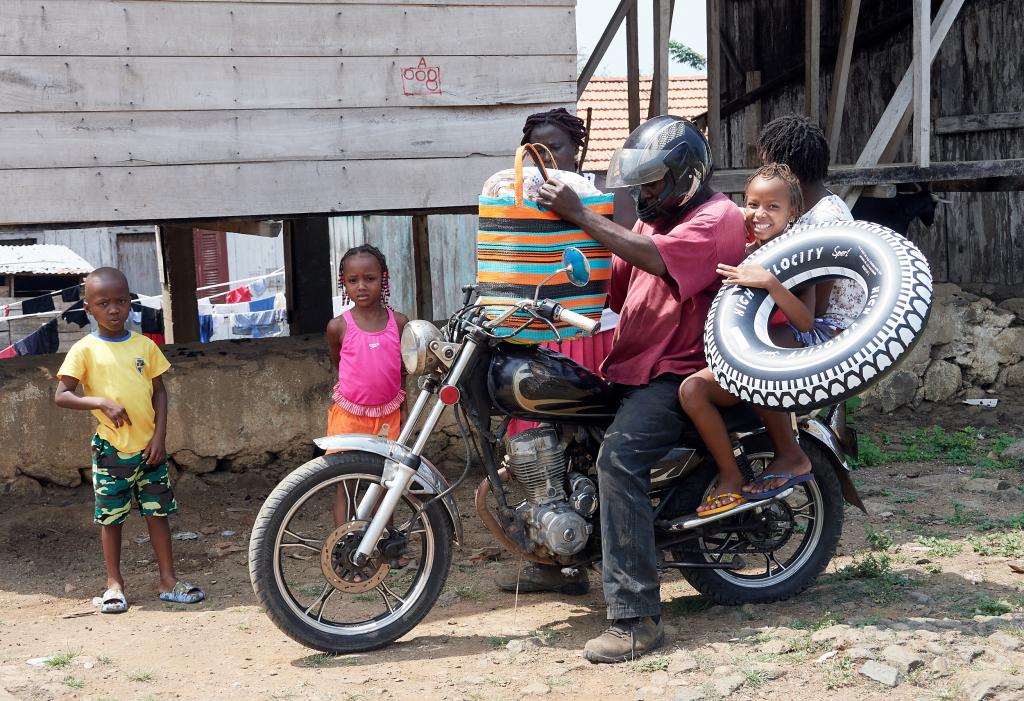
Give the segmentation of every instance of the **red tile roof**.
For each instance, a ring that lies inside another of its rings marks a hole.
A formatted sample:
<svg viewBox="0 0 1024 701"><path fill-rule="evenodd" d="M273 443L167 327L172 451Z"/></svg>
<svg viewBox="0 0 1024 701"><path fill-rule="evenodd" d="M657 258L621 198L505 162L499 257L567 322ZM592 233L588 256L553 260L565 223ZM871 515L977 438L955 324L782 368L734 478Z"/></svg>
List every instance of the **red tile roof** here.
<svg viewBox="0 0 1024 701"><path fill-rule="evenodd" d="M610 77L593 77L577 104L577 115L585 119L587 107L593 109L590 140L584 169L590 171L601 171L606 170L611 153L622 145L629 133L628 122L628 94L626 78ZM669 96L669 114L690 118L707 111L707 76L670 77ZM651 87L651 77L640 77L641 116L646 116Z"/></svg>

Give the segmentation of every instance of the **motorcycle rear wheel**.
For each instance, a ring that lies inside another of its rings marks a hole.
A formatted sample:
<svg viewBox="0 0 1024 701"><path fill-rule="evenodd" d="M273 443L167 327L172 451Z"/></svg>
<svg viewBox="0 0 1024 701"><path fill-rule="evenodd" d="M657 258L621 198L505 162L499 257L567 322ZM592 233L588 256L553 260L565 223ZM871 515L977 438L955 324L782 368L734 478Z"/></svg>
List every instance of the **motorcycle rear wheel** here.
<svg viewBox="0 0 1024 701"><path fill-rule="evenodd" d="M366 452L343 452L316 458L293 471L270 494L257 516L250 539L249 568L254 593L272 622L285 634L306 647L330 654L358 653L380 648L404 636L428 614L443 589L452 561L453 528L439 501L429 506L409 529L410 561L397 570L378 550L372 556L368 570L361 572L346 570L338 554L358 542L358 533L366 523L354 520L354 503L358 502L361 487L381 480L384 467L383 457ZM334 524L331 511L339 484L352 495L344 524ZM416 495L407 494L396 509L393 524L399 528L421 504Z"/></svg>
<svg viewBox="0 0 1024 701"><path fill-rule="evenodd" d="M815 480L797 486L791 496L776 506L780 514L790 514L796 522L795 512L809 513L814 520L805 519L803 530L795 529L790 538L799 537L792 554L780 562L775 554L744 554L739 556L749 561L741 572L724 569L695 569L682 571L689 583L703 595L720 605L740 605L748 603L768 603L787 600L799 594L813 584L831 561L841 537L844 505L840 484L830 458L818 444L804 437L800 445L811 460ZM771 442L764 434L751 437L743 442L747 455L756 466L764 467L774 453ZM724 555L688 551L683 554L688 561L696 558L711 562L720 561ZM712 471L700 499L711 493L717 473ZM762 556L765 561L765 574L759 574L753 566ZM722 520L721 534L729 534L730 519ZM710 537L702 542L705 550L713 548Z"/></svg>

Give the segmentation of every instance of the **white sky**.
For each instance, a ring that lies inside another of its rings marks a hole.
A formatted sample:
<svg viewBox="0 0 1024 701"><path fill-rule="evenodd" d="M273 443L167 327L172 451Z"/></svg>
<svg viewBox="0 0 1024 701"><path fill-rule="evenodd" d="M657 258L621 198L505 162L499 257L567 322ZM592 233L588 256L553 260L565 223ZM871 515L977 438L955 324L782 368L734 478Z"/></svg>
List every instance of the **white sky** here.
<svg viewBox="0 0 1024 701"><path fill-rule="evenodd" d="M577 0L576 18L578 48L583 59L581 66L592 52L617 5L619 0ZM706 55L706 0L676 0L672 29L670 37ZM642 74L649 75L653 70L652 45L652 0L638 0L639 14L640 69ZM625 20L597 70L596 75L625 77L626 71ZM670 66L670 74L675 75L690 75L704 73L674 62Z"/></svg>

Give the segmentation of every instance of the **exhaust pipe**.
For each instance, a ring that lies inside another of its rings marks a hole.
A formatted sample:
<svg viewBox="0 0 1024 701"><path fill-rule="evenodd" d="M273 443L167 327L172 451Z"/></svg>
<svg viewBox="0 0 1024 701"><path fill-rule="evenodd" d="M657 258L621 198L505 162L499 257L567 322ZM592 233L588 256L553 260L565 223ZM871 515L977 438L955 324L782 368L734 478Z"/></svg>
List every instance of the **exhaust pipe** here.
<svg viewBox="0 0 1024 701"><path fill-rule="evenodd" d="M751 510L759 510L770 502L784 499L793 493L794 487L790 488L768 499L747 502L728 511L710 516L704 517L689 515L671 520L660 520L655 523L656 527L666 532L679 532L696 528L720 520L736 516Z"/></svg>

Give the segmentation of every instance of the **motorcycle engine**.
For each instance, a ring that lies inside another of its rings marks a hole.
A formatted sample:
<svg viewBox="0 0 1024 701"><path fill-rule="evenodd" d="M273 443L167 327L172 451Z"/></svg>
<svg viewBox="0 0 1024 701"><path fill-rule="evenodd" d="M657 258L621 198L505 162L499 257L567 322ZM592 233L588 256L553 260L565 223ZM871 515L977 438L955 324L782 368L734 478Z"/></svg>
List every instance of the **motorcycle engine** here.
<svg viewBox="0 0 1024 701"><path fill-rule="evenodd" d="M543 426L520 433L509 441L505 465L512 478L521 484L526 494L526 500L517 509L531 540L543 549L558 557L572 556L584 548L593 528L584 516L592 515L591 502L584 498L576 498L579 492L596 493L592 482L586 477L577 476L573 481L573 500L568 499L564 486L566 478L566 457L565 448L553 427ZM580 509L573 509L574 504L580 504Z"/></svg>

